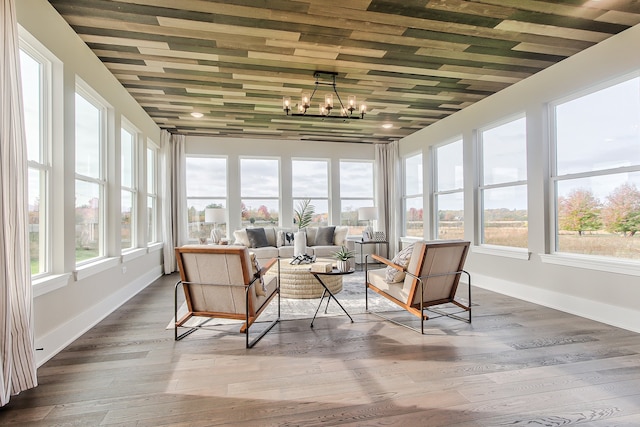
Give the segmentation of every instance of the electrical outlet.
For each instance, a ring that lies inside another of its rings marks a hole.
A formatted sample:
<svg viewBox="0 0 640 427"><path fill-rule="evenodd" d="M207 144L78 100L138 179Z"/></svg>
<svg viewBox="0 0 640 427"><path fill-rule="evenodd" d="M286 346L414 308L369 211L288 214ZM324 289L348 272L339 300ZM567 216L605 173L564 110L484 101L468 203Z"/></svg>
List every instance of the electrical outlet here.
<svg viewBox="0 0 640 427"><path fill-rule="evenodd" d="M122 273L125 274L127 270L127 267L126 266L122 266L121 269L122 269Z"/></svg>

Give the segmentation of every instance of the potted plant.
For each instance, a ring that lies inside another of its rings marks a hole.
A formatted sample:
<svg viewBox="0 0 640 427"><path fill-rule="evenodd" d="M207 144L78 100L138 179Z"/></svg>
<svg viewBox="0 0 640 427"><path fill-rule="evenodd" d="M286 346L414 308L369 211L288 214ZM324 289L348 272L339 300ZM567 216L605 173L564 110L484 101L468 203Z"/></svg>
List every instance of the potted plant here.
<svg viewBox="0 0 640 427"><path fill-rule="evenodd" d="M354 258L356 252L348 250L345 246L341 246L341 249L333 253L333 257L338 260L337 267L338 271L342 272L346 272L350 270L349 259Z"/></svg>
<svg viewBox="0 0 640 427"><path fill-rule="evenodd" d="M311 203L311 199L306 199L299 202L298 206L294 210L294 224L298 225L299 230L303 230L311 224L313 217L315 207Z"/></svg>

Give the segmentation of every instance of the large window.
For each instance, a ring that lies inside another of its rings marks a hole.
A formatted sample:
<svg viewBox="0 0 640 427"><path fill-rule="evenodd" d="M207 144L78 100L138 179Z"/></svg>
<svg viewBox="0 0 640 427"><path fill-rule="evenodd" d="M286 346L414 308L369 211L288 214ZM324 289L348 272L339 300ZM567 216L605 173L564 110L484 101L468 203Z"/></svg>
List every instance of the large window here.
<svg viewBox="0 0 640 427"><path fill-rule="evenodd" d="M605 256L640 260L640 78L636 77L580 97L553 105L555 136L555 161L552 167L552 179L555 195L555 250L559 252Z"/></svg>
<svg viewBox="0 0 640 427"><path fill-rule="evenodd" d="M75 165L76 179L75 184L76 248L76 263L81 264L105 255L105 205L106 173L104 149L104 141L106 136L105 125L106 108L85 90L78 87L75 99Z"/></svg>
<svg viewBox="0 0 640 427"><path fill-rule="evenodd" d="M20 50L21 75L28 162L28 185L29 245L31 274L35 276L50 272L50 229L50 217L49 212L51 163L50 159L51 135L49 130L51 93L49 84L51 77L51 63L29 46L23 45Z"/></svg>
<svg viewBox="0 0 640 427"><path fill-rule="evenodd" d="M242 226L252 226L261 227L279 224L279 200L280 196L279 167L279 160L275 159L259 158L240 158L241 184L241 203Z"/></svg>
<svg viewBox="0 0 640 427"><path fill-rule="evenodd" d="M205 223L205 208L227 208L227 159L222 157L186 157L186 184L188 213L189 241L196 241L209 238L213 223ZM226 224L215 224L221 230L224 235L228 235L226 231Z"/></svg>
<svg viewBox="0 0 640 427"><path fill-rule="evenodd" d="M434 202L435 234L438 239L464 239L464 197L463 188L464 184L463 175L463 140L456 141L436 147L433 152L435 169L434 184Z"/></svg>
<svg viewBox="0 0 640 427"><path fill-rule="evenodd" d="M481 152L480 192L481 212L481 238L483 244L506 246L522 248L528 248L527 174L527 163L526 118L521 118L490 128L483 129L479 132Z"/></svg>
<svg viewBox="0 0 640 427"><path fill-rule="evenodd" d="M405 236L424 237L423 204L423 172L422 153L404 158L404 193L403 197L404 201L404 232Z"/></svg>
<svg viewBox="0 0 640 427"><path fill-rule="evenodd" d="M349 225L349 235L361 235L368 223L358 219L358 209L362 207L369 207L374 206L374 191L373 162L369 161L340 161L340 186L341 208L341 225Z"/></svg>
<svg viewBox="0 0 640 427"><path fill-rule="evenodd" d="M121 250L124 251L136 247L136 229L137 217L136 213L137 197L136 163L137 143L137 133L128 125L121 129Z"/></svg>
<svg viewBox="0 0 640 427"><path fill-rule="evenodd" d="M147 142L147 153L146 166L147 176L146 180L147 198L147 243L151 243L158 242L158 195L157 176L158 148L150 141Z"/></svg>
<svg viewBox="0 0 640 427"><path fill-rule="evenodd" d="M314 213L312 221L312 225L329 225L329 162L326 160L292 160L292 182L293 208L299 211L302 203L306 200L310 200L310 204L314 207Z"/></svg>

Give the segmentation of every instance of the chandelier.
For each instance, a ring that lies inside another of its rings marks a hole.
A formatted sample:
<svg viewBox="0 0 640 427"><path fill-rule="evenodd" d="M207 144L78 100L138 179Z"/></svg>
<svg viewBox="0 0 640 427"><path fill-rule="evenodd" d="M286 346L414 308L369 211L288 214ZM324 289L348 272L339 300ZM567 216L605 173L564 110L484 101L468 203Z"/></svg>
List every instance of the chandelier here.
<svg viewBox="0 0 640 427"><path fill-rule="evenodd" d="M356 103L356 98L354 95L348 96L347 105L344 105L336 88L336 72L318 71L314 73L315 83L315 87L310 96L308 92L302 92L301 103L297 105L297 112L292 112L291 99L288 95L283 97L283 109L287 115L298 116L327 118L348 119L363 119L366 112L366 105L362 104L358 107ZM312 99L320 85L331 86L333 90L333 93L327 93L324 98L324 103L319 103L319 114L309 114L308 111L311 107ZM333 94L335 94L339 104L340 110L340 115L331 115L332 110L334 110L334 101ZM323 76L330 76L324 78L326 81L321 81Z"/></svg>

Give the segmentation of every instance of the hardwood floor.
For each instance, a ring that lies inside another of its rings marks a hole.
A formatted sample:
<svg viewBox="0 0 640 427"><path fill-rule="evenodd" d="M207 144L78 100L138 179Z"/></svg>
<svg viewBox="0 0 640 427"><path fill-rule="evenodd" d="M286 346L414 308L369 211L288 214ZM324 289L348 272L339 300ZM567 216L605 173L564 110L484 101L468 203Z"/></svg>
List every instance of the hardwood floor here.
<svg viewBox="0 0 640 427"><path fill-rule="evenodd" d="M308 320L283 320L253 350L245 350L243 336L237 333L237 327L224 326L218 331L200 331L176 343L172 331L164 329L172 316L172 290L176 275L158 280L39 369L39 387L16 396L0 412L0 425L55 426L217 426L507 426L640 426L640 335L479 289L474 289L473 324L443 318L428 321L426 336L366 314L357 314L351 324L346 316L320 317L310 329Z"/></svg>

